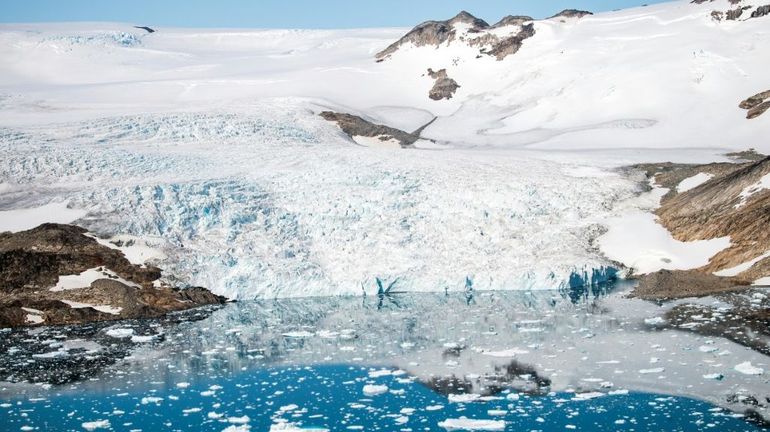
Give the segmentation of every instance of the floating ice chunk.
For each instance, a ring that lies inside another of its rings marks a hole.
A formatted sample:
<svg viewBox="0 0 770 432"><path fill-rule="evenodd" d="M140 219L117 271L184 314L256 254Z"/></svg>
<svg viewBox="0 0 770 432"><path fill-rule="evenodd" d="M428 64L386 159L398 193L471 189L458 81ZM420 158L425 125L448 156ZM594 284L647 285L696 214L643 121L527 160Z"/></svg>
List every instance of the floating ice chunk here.
<svg viewBox="0 0 770 432"><path fill-rule="evenodd" d="M520 395L517 393L510 393L506 395L506 399L511 401L515 401L520 399Z"/></svg>
<svg viewBox="0 0 770 432"><path fill-rule="evenodd" d="M467 419L469 418L464 418L452 419L447 419L437 424L439 426L449 431L458 431L462 430L469 431L505 431L505 421L501 420L489 420Z"/></svg>
<svg viewBox="0 0 770 432"><path fill-rule="evenodd" d="M585 393L581 393L575 394L575 396L571 399L574 401L582 401L589 400L605 396L605 394L600 392L587 392Z"/></svg>
<svg viewBox="0 0 770 432"><path fill-rule="evenodd" d="M718 348L713 346L704 345L699 347L699 351L705 353L710 353L714 352L718 350Z"/></svg>
<svg viewBox="0 0 770 432"><path fill-rule="evenodd" d="M326 339L334 339L338 337L340 333L336 332L327 330L321 330L316 334L320 337Z"/></svg>
<svg viewBox="0 0 770 432"><path fill-rule="evenodd" d="M482 396L478 394L469 393L467 394L449 394L448 397L449 402L454 403L468 403L478 401Z"/></svg>
<svg viewBox="0 0 770 432"><path fill-rule="evenodd" d="M294 404L288 404L290 405L281 406L278 411L280 413L284 413L297 410L299 407L298 405Z"/></svg>
<svg viewBox="0 0 770 432"><path fill-rule="evenodd" d="M444 409L444 406L442 405L432 405L425 407L425 410L428 411L435 411Z"/></svg>
<svg viewBox="0 0 770 432"><path fill-rule="evenodd" d="M96 420L98 421L86 422L82 423L82 428L91 431L98 429L107 429L111 427L110 420Z"/></svg>
<svg viewBox="0 0 770 432"><path fill-rule="evenodd" d="M643 369L642 369L638 371L640 374L652 374L661 373L665 371L665 368L661 368L663 367L659 368Z"/></svg>
<svg viewBox="0 0 770 432"><path fill-rule="evenodd" d="M227 422L233 424L245 424L249 423L251 419L246 415L239 417L229 417L227 418Z"/></svg>
<svg viewBox="0 0 770 432"><path fill-rule="evenodd" d="M488 415L493 416L504 416L509 412L506 410L488 410L487 413Z"/></svg>
<svg viewBox="0 0 770 432"><path fill-rule="evenodd" d="M126 338L130 337L134 335L134 329L128 328L118 328L114 329L106 330L105 335L116 338Z"/></svg>
<svg viewBox="0 0 770 432"><path fill-rule="evenodd" d="M35 358L55 358L68 357L69 353L65 350L64 349L60 349L60 350L39 354L33 354L32 357Z"/></svg>
<svg viewBox="0 0 770 432"><path fill-rule="evenodd" d="M512 348L507 350L493 351L482 351L482 354L488 356L505 358L510 357L514 357L517 355L528 354L529 351L517 348Z"/></svg>
<svg viewBox="0 0 770 432"><path fill-rule="evenodd" d="M141 404L143 405L152 404L150 403L158 404L163 401L163 398L159 397L143 397L141 400Z"/></svg>
<svg viewBox="0 0 770 432"><path fill-rule="evenodd" d="M281 334L285 337L290 338L306 338L313 337L314 333L309 332L305 331L295 331L293 332L289 332Z"/></svg>
<svg viewBox="0 0 770 432"><path fill-rule="evenodd" d="M183 412L184 414L188 414L200 412L202 411L202 409L197 407L195 408L184 409Z"/></svg>
<svg viewBox="0 0 770 432"><path fill-rule="evenodd" d="M212 411L213 412L208 412L207 417L208 418L214 420L220 419L220 418L224 417L224 414L219 413Z"/></svg>
<svg viewBox="0 0 770 432"><path fill-rule="evenodd" d="M190 385L190 383L188 382L180 382L176 384L176 387L182 389L188 388Z"/></svg>
<svg viewBox="0 0 770 432"><path fill-rule="evenodd" d="M714 380L721 380L725 377L720 373L713 373L711 374L707 374L703 375L704 380L705 379Z"/></svg>
<svg viewBox="0 0 770 432"><path fill-rule="evenodd" d="M738 372L748 375L761 375L764 373L764 369L757 367L753 366L751 362L747 361L737 365L733 368Z"/></svg>
<svg viewBox="0 0 770 432"><path fill-rule="evenodd" d="M367 375L371 378L375 378L392 375L393 371L385 369L381 369L383 370L371 371Z"/></svg>
<svg viewBox="0 0 770 432"><path fill-rule="evenodd" d="M222 430L222 432L249 432L251 428L249 425L231 425Z"/></svg>
<svg viewBox="0 0 770 432"><path fill-rule="evenodd" d="M661 317L655 317L653 318L649 318L644 320L645 324L652 326L655 326L665 324L666 321Z"/></svg>
<svg viewBox="0 0 770 432"><path fill-rule="evenodd" d="M275 423L270 426L269 432L329 432L329 430L324 428L312 427L300 427L295 424L289 423L284 421L284 422Z"/></svg>
<svg viewBox="0 0 770 432"><path fill-rule="evenodd" d="M135 335L131 337L131 341L135 343L144 343L151 342L155 337L155 335L152 335L144 336Z"/></svg>
<svg viewBox="0 0 770 432"><path fill-rule="evenodd" d="M365 395L370 396L378 395L386 393L388 391L388 387L385 385L374 385L368 384L363 387L363 392Z"/></svg>

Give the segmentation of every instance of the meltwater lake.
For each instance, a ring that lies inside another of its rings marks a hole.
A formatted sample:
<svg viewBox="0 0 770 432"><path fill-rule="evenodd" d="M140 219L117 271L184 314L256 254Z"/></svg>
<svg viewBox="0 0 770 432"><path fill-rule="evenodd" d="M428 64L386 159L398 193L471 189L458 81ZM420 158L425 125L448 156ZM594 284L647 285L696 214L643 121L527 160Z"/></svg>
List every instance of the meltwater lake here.
<svg viewBox="0 0 770 432"><path fill-rule="evenodd" d="M371 295L366 297L289 299L232 303L201 320L167 327L133 322L104 325L90 338L63 343L59 330L24 330L26 339L50 346L50 355L28 355L23 347L14 348L15 359L32 367L47 367L46 359L56 357L77 361L110 349L110 341L136 340L129 355L81 380L58 385L41 385L5 382L0 384L0 431L44 431L286 431L309 430L348 431L443 431L447 430L566 431L749 431L762 429L720 402L727 393L753 384L747 378L730 372L734 362L762 361L759 354L745 352L731 342L706 338L685 332L651 327L658 306L623 299L623 285L577 291L499 292ZM0 338L20 337L17 333L4 332ZM717 369L721 377L703 378ZM2 370L6 382L11 372Z"/></svg>

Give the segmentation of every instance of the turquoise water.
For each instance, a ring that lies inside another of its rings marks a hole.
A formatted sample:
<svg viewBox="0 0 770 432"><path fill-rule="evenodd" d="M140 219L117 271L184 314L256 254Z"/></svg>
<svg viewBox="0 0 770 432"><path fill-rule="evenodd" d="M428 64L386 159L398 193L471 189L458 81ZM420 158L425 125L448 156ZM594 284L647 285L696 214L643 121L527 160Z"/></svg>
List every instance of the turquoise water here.
<svg viewBox="0 0 770 432"><path fill-rule="evenodd" d="M487 401L467 403L450 403L446 397L403 375L385 375L377 370L358 366L332 365L260 369L214 380L203 378L191 384L164 382L134 384L128 381L122 386L81 394L77 392L56 394L40 400L13 400L5 404L0 419L0 431L21 430L24 426L44 431L85 430L83 425L96 421L110 430L175 431L199 430L204 431L240 430L267 431L284 421L300 428L322 428L334 431L353 430L380 431L423 431L446 430L439 425L448 419L466 418L505 421L505 431L549 431L560 430L609 431L749 431L758 429L720 409L691 399L636 393L609 395L587 400L575 400L575 395L567 393L532 396L504 392ZM382 394L365 395L363 389L366 384L388 387Z"/></svg>

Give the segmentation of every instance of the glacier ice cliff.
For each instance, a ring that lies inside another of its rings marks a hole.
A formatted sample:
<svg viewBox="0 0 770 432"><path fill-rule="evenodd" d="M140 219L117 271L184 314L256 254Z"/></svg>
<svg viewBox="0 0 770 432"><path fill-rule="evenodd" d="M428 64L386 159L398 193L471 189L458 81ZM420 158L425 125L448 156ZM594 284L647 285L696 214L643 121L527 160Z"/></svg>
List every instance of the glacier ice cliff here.
<svg viewBox="0 0 770 432"><path fill-rule="evenodd" d="M126 234L164 238L168 257L162 266L182 278L182 283L209 287L216 293L235 298L251 298L376 293L378 277L399 291L463 290L470 279L474 289L561 289L595 285L615 276L611 264L591 248L590 241L601 232L599 222L613 211L613 204L636 193L637 184L616 174L577 175L574 163L538 160L513 152L374 151L352 145L333 127L314 114L311 103L302 99L278 99L222 110L191 111L97 118L54 124L0 129L0 148L6 156L0 162L1 210L39 206L52 201L68 201L70 206L89 211L78 223L103 236Z"/></svg>

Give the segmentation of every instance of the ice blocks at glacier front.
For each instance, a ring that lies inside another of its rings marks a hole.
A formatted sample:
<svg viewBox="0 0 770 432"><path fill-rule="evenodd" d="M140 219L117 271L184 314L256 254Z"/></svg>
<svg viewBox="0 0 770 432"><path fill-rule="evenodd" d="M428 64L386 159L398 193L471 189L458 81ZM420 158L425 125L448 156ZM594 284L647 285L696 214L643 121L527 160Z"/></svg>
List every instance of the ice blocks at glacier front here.
<svg viewBox="0 0 770 432"><path fill-rule="evenodd" d="M610 264L589 246L599 229L597 222L611 214L613 202L632 196L637 184L613 173L576 169L574 164L531 159L518 153L486 151L374 150L353 145L313 112L314 102L302 99L277 99L231 107L83 119L47 125L7 127L0 131L0 145L5 155L0 164L4 209L38 207L48 203L68 201L70 206L89 212L77 222L98 234L162 237L169 245L163 266L188 284L204 286L234 298L375 293L377 277L399 290L436 291L465 289L467 277L476 289L529 289L554 288L601 280Z"/></svg>

